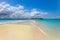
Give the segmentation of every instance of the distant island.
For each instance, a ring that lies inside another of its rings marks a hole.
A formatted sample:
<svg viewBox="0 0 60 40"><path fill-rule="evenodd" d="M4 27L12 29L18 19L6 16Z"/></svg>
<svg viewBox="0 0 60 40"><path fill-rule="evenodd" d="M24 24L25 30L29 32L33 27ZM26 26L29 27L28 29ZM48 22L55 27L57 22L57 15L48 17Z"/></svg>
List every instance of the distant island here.
<svg viewBox="0 0 60 40"><path fill-rule="evenodd" d="M44 18L32 18L32 20L42 20Z"/></svg>
<svg viewBox="0 0 60 40"><path fill-rule="evenodd" d="M11 18L2 18L4 19L0 18L0 20L42 20L44 18L13 18L15 19Z"/></svg>

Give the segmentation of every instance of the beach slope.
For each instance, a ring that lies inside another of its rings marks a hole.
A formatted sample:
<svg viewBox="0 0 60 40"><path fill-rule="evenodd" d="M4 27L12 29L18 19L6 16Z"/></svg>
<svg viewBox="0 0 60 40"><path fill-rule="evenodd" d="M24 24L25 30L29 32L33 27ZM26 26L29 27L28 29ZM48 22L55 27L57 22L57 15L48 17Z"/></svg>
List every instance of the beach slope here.
<svg viewBox="0 0 60 40"><path fill-rule="evenodd" d="M17 22L15 23L11 23L1 24L0 27L0 40L47 40L46 37L47 37L43 31L42 32L41 28L37 27L39 26L38 23L30 22Z"/></svg>

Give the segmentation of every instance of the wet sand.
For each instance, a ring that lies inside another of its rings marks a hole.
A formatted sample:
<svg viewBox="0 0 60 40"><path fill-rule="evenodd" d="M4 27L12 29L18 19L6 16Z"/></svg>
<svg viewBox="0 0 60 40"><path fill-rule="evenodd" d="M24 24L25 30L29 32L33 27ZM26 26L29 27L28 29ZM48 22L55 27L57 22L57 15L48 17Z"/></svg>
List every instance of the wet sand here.
<svg viewBox="0 0 60 40"><path fill-rule="evenodd" d="M37 23L31 22L18 22L14 23L10 23L2 24L0 26L0 40L48 40L46 34L45 36L45 32L40 28L37 26L41 26Z"/></svg>

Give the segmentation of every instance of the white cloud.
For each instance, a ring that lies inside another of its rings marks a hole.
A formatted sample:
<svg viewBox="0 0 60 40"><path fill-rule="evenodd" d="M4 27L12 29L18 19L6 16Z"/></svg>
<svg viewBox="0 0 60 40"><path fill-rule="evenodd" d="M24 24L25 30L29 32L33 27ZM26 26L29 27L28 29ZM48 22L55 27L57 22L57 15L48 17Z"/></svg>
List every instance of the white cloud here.
<svg viewBox="0 0 60 40"><path fill-rule="evenodd" d="M44 12L43 12L36 10L38 9L32 9L28 11L28 10L24 8L25 7L21 5L17 6L12 6L9 4L5 2L1 2L0 5L0 19L3 18L30 18L40 16L42 16L48 13Z"/></svg>

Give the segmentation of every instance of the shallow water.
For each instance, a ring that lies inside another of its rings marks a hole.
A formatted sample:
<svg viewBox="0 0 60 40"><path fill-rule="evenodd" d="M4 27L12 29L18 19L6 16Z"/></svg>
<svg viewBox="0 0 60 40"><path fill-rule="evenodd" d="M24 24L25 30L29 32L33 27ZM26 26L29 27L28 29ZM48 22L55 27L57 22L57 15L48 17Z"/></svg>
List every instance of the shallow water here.
<svg viewBox="0 0 60 40"><path fill-rule="evenodd" d="M60 20L57 19L55 20L50 19L52 20L47 19L49 20L45 19L47 20L36 20L36 22L41 23L44 25L40 26L48 35L52 37L51 40L53 39L54 40L60 40Z"/></svg>

